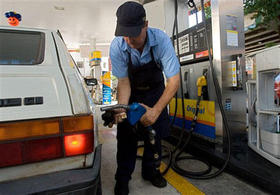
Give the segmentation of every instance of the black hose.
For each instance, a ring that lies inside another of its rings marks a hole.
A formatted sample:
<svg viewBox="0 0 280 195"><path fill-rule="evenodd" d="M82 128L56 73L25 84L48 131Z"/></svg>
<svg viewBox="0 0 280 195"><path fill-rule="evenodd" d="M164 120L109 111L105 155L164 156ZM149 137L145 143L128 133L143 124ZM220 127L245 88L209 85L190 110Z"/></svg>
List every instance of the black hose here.
<svg viewBox="0 0 280 195"><path fill-rule="evenodd" d="M222 102L222 97L221 90L216 74L213 63L213 60L211 52L209 40L207 32L207 28L206 21L204 5L204 0L201 0L202 10L202 15L204 26L205 29L204 29L206 37L206 41L209 55L210 69L210 71L212 74L213 81L217 99L222 116L224 126L227 137L228 145L227 150L227 155L226 160L224 164L221 169L214 173L206 176L200 177L200 179L207 179L215 177L222 173L224 171L230 160L231 154L231 132L229 127L227 118Z"/></svg>
<svg viewBox="0 0 280 195"><path fill-rule="evenodd" d="M217 176L222 173L228 164L230 159L231 153L231 133L228 124L226 114L222 105L221 90L218 82L213 64L212 56L210 46L209 39L207 33L207 28L205 16L204 4L204 0L201 0L202 13L203 23L204 23L206 39L209 56L210 68L212 75L215 90L219 106L222 116L223 120L223 124L224 124L227 137L228 145L228 151L226 160L222 168L212 174L207 174L211 172L211 164L208 162L202 159L195 157L186 156L184 157L180 157L180 156L185 150L190 141L194 128L192 127L187 139L184 145L180 151L175 157L174 163L172 164L172 168L178 173L181 175L191 178L196 179L208 179L213 178ZM177 162L186 159L193 159L201 161L208 166L208 169L204 171L196 172L187 171L179 167ZM197 117L197 113L200 100L200 98L199 97L196 108L196 113L195 118ZM191 1L193 3L187 3L192 6L197 10L195 3ZM175 6L179 6L177 4L177 0L175 0ZM175 13L177 16L177 10L175 7ZM180 137L179 143L181 144L182 141ZM196 121L193 121L195 124L196 125ZM174 19L177 20L177 17ZM178 26L177 27L176 29L178 30ZM177 21L176 22L176 26L177 25ZM177 37L178 39L178 35L177 33ZM183 109L184 111L184 106Z"/></svg>
<svg viewBox="0 0 280 195"><path fill-rule="evenodd" d="M183 87L182 72L180 67L180 73L179 71L180 77L180 86L181 96L182 110L183 118L182 131L179 140L183 140L185 128L186 123L185 116L185 109L183 93ZM179 1L175 0L175 26L176 34L177 52L177 56L180 63L180 55L179 46L178 29L178 20L177 16L178 10L178 2ZM177 151L179 147L182 142L179 141L174 150L172 152L173 154ZM177 105L176 103L175 106L176 111L177 109ZM174 119L176 117L175 113L174 115ZM177 103L177 99L176 102Z"/></svg>
<svg viewBox="0 0 280 195"><path fill-rule="evenodd" d="M173 158L173 156L179 148L183 140L185 129L186 122L185 117L185 109L183 93L183 89L182 72L180 67L180 73L179 71L180 77L180 82L181 98L183 117L182 132L181 130L180 140L176 146L173 150L174 151L169 150L168 153L169 159L168 164L164 171L163 170L162 175L166 174L171 166L172 166ZM174 30L176 30L176 37L177 53L178 61L180 62L179 40L178 37L178 20L177 16L178 10L178 4L177 0L175 0L175 14L173 27L172 38L172 43L174 47L174 38L175 34ZM169 126L171 127L174 123L177 113L178 94L178 92L176 92L175 103L175 110L174 115L172 121Z"/></svg>
<svg viewBox="0 0 280 195"><path fill-rule="evenodd" d="M176 91L175 98L175 108L174 115L171 122L169 126L170 127L174 124L177 113L177 107L178 97L177 99L178 95L178 91ZM175 18L174 16L174 20L172 34L171 40L172 38L172 44L174 48L175 42L174 44L175 29L175 24L176 26L175 22Z"/></svg>
<svg viewBox="0 0 280 195"><path fill-rule="evenodd" d="M204 4L204 0L201 0L202 12L202 17L205 29L205 33L207 46L209 55L210 69L212 76L215 90L217 99L222 116L228 140L228 151L226 160L224 164L221 169L212 174L208 174L211 172L212 168L211 164L207 161L203 159L198 157L188 156L180 157L185 150L189 143L196 124L196 119L192 121L192 126L187 138L183 146L175 157L174 162L173 161L173 156L179 148L179 146L183 143L184 137L186 119L185 118L185 109L184 103L183 90L182 73L180 67L180 76L181 96L183 116L183 125L180 137L178 142L175 148L172 152L168 149L168 155L162 157L169 157L169 162L167 168L162 172L163 176L169 169L171 167L179 174L190 178L197 179L208 179L213 178L217 176L222 173L228 164L230 159L231 153L231 134L230 130L228 126L227 118L222 104L221 91L216 75L215 70L213 64L212 56L210 46L207 30L205 15ZM208 168L205 170L197 172L187 171L183 169L178 166L178 162L182 160L188 160L196 160L200 161L205 164ZM178 13L178 2L179 1L175 0L175 18L173 27L172 42L174 47L174 29L176 29L176 36L177 50L178 60L180 61L179 55L180 55L179 47L178 32L178 21L177 17ZM193 0L189 0L188 5L193 8L194 6L196 13L196 21L198 25L197 9L196 5ZM176 92L175 112L174 116L170 125L171 127L174 123L177 113L177 103L178 95ZM195 118L197 118L199 107L200 100L200 96L197 102L196 109ZM162 145L163 147L167 148L166 146ZM140 155L136 157L141 158ZM143 147L142 145L137 147Z"/></svg>

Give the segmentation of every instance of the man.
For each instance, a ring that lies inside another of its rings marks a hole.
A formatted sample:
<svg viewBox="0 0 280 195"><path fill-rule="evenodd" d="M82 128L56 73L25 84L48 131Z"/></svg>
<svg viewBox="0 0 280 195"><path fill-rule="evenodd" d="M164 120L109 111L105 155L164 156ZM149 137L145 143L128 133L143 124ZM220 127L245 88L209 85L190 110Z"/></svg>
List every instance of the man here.
<svg viewBox="0 0 280 195"><path fill-rule="evenodd" d="M110 56L113 74L118 78L117 96L119 104L130 104L134 102L141 103L146 108L146 112L140 120L142 127L152 126L156 133L156 147L161 160L161 138L168 136L169 132L169 120L166 106L177 91L179 84L179 70L180 66L170 39L165 33L158 29L148 28L148 21L146 21L146 15L145 10L141 4L134 2L126 2L119 7L117 11L117 24L115 34L117 37L112 41L110 49ZM127 120L122 121L122 117L124 110L120 110L115 117L115 123L118 123L117 130L117 171L115 177L116 181L115 190L115 194L128 194L128 184L135 167L137 148L137 137L132 127L128 124ZM164 187L167 185L166 180L161 175L155 162L151 146L145 142L142 164L142 177L146 180L150 181L155 187ZM167 79L167 84L165 88L163 71Z"/></svg>

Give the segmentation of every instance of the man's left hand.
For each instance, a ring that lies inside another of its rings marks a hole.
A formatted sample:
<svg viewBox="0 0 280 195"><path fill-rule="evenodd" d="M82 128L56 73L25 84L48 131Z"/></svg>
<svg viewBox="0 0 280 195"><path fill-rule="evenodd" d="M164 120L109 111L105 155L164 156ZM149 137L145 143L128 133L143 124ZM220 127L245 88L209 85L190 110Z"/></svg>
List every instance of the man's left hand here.
<svg viewBox="0 0 280 195"><path fill-rule="evenodd" d="M146 113L141 117L140 122L141 122L143 126L148 127L146 126L150 126L154 124L158 118L161 112L144 104L139 104L144 107L145 107L146 111Z"/></svg>

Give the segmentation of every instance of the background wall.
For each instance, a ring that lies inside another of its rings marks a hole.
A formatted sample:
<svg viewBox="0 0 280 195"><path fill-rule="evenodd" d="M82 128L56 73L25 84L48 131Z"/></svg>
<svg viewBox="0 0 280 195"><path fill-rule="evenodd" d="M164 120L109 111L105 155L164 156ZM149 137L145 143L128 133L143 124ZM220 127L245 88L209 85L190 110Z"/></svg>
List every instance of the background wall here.
<svg viewBox="0 0 280 195"><path fill-rule="evenodd" d="M164 2L164 8L165 24L164 28L167 34L171 37L172 33L173 26L174 22L175 14L174 5L175 7L175 1L173 0L163 0ZM188 20L188 8L186 4L184 3L187 1L183 0L178 0L178 17L177 15L178 20L178 24L179 28L178 32L180 32L184 30L189 27Z"/></svg>
<svg viewBox="0 0 280 195"><path fill-rule="evenodd" d="M144 7L146 11L146 15L147 19L149 22L149 27L158 28L162 30L166 29L165 28L165 24L164 7L164 0L158 0L153 2L145 4Z"/></svg>

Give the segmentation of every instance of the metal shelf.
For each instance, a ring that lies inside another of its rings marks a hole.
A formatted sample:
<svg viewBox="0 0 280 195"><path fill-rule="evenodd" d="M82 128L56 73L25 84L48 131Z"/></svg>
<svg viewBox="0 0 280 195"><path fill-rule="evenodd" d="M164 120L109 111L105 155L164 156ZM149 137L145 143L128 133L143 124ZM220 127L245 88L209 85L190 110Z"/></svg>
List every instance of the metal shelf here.
<svg viewBox="0 0 280 195"><path fill-rule="evenodd" d="M277 115L280 113L280 109L279 111L271 110L265 110L261 109L257 111L259 112L258 113L262 114L266 114Z"/></svg>
<svg viewBox="0 0 280 195"><path fill-rule="evenodd" d="M245 54L247 54L264 49L265 49L267 44L271 44L275 43L276 44L280 44L280 37L279 33L275 30L269 29L267 29L263 27L259 27L245 32Z"/></svg>

